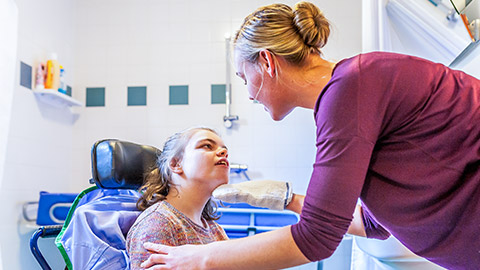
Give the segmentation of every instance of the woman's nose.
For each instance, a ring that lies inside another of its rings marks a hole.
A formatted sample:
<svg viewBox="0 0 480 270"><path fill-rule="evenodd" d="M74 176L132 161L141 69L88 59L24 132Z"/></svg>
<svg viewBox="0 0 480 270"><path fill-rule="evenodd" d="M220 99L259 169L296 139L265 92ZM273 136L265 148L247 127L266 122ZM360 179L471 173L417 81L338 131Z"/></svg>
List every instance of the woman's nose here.
<svg viewBox="0 0 480 270"><path fill-rule="evenodd" d="M220 156L228 157L228 150L225 148L220 148L220 150L216 153Z"/></svg>

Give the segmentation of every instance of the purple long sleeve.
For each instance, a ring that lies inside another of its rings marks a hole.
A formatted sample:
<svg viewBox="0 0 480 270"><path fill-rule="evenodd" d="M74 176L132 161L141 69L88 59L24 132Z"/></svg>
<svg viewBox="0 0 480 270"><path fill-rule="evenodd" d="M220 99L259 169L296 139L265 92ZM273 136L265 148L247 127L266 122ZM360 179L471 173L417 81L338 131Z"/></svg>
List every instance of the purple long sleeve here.
<svg viewBox="0 0 480 270"><path fill-rule="evenodd" d="M480 81L466 74L426 60L398 54L377 52L357 56L340 62L336 65L331 78L319 97L314 111L317 125L317 154L302 213L300 222L292 227L293 238L306 257L313 261L324 259L332 254L347 230L358 198L366 205L372 224L367 224L367 236L383 238L390 232L413 252L449 269L479 269L480 262Z"/></svg>

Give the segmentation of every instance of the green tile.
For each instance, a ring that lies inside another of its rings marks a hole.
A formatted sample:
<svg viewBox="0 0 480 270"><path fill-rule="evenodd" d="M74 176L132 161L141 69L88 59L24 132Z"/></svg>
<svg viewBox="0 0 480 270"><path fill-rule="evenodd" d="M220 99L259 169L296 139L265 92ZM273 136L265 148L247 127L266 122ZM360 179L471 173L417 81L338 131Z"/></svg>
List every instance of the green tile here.
<svg viewBox="0 0 480 270"><path fill-rule="evenodd" d="M128 87L128 98L127 105L130 106L146 106L147 100L146 91L147 93L147 88L146 86L142 86L140 87Z"/></svg>
<svg viewBox="0 0 480 270"><path fill-rule="evenodd" d="M103 87L97 87L95 88L87 88L86 91L86 106L88 107L92 107L105 106L105 88Z"/></svg>
<svg viewBox="0 0 480 270"><path fill-rule="evenodd" d="M22 62L20 62L20 85L30 89L32 88L32 67L29 65Z"/></svg>
<svg viewBox="0 0 480 270"><path fill-rule="evenodd" d="M172 105L188 105L188 85L176 85L172 86L169 86L169 104Z"/></svg>
<svg viewBox="0 0 480 270"><path fill-rule="evenodd" d="M224 84L212 84L211 87L211 104L225 104L226 102L226 85Z"/></svg>

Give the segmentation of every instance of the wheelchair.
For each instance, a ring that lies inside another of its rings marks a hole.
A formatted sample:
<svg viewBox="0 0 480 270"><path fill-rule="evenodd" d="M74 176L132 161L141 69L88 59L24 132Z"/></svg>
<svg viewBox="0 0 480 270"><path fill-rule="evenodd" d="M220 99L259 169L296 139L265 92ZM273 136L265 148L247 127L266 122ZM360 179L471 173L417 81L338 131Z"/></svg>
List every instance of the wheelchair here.
<svg viewBox="0 0 480 270"><path fill-rule="evenodd" d="M55 241L66 263L66 269L73 269L71 260L78 261L77 257L82 256L81 260L86 261L81 269L101 269L116 268L98 265L99 260L109 259L104 257L122 255L119 269L128 269L128 258L125 251L125 236L131 226L140 212L135 207L136 202L140 196L137 191L143 183L145 176L156 167L156 160L161 151L154 147L113 139L106 139L95 142L91 151L92 178L89 183L96 185L83 191L77 196L70 209L63 225L42 226L34 232L30 240L30 250L42 269L51 269L38 247L37 242L39 238L47 238L56 237ZM83 222L87 227L89 235L97 246L93 247L82 242L76 244L75 241L82 241L86 237L85 232L74 232L69 231L73 222ZM69 243L62 242L62 238L69 234L71 238ZM75 211L82 208L88 209L80 214ZM97 264L94 268L92 264Z"/></svg>

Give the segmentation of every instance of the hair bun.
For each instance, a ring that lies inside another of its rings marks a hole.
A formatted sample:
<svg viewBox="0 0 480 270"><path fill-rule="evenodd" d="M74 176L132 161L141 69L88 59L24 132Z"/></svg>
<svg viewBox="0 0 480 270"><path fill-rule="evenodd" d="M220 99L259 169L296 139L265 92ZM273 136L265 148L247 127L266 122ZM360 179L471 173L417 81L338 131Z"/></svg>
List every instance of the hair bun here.
<svg viewBox="0 0 480 270"><path fill-rule="evenodd" d="M313 4L309 2L300 2L295 5L294 12L294 23L297 28L300 35L303 39L305 44L310 47L313 47L319 49L323 47L327 42L330 32L330 24L318 7Z"/></svg>

